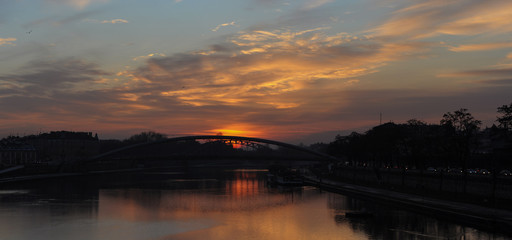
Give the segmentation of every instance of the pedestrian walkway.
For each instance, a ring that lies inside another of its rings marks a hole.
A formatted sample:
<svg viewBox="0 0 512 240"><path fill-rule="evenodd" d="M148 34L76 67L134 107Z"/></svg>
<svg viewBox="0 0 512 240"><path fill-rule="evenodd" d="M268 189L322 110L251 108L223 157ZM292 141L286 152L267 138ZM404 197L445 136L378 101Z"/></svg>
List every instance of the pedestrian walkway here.
<svg viewBox="0 0 512 240"><path fill-rule="evenodd" d="M309 176L305 176L305 183L331 191L349 193L376 200L398 203L405 207L413 208L415 210L432 214L436 216L441 216L453 219L457 221L492 230L498 230L512 234L512 211L481 206L472 204L457 202L426 197L410 194L381 189L362 186L313 177Z"/></svg>

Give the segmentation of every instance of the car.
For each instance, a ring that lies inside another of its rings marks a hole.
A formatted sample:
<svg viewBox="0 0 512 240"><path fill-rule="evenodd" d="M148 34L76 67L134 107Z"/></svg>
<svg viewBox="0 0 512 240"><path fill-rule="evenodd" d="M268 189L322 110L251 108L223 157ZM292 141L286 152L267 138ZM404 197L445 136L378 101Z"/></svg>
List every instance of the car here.
<svg viewBox="0 0 512 240"><path fill-rule="evenodd" d="M436 169L432 167L429 167L425 170L428 172L437 172L437 170Z"/></svg>
<svg viewBox="0 0 512 240"><path fill-rule="evenodd" d="M466 169L466 172L469 174L475 174L478 172L476 170L472 169Z"/></svg>
<svg viewBox="0 0 512 240"><path fill-rule="evenodd" d="M506 176L512 176L512 173L508 170L503 170L501 171L500 171L499 175Z"/></svg>
<svg viewBox="0 0 512 240"><path fill-rule="evenodd" d="M481 169L480 172L480 174L487 175L491 174L491 172L486 169Z"/></svg>
<svg viewBox="0 0 512 240"><path fill-rule="evenodd" d="M461 168L447 168L446 172L451 173L461 173L463 172Z"/></svg>

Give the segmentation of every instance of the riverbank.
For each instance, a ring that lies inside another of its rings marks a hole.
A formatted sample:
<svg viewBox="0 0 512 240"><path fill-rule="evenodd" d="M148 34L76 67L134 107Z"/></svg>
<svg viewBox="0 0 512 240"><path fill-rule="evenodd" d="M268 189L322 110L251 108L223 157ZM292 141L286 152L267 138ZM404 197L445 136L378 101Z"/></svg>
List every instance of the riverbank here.
<svg viewBox="0 0 512 240"><path fill-rule="evenodd" d="M158 170L165 169L178 169L203 168L207 169L216 168L237 169L241 168L246 169L264 169L268 166L265 164L253 164L245 163L242 167L239 163L233 164L229 162L224 162L220 164L218 162L213 164L209 163L209 161L197 161L192 164L182 165L152 166L120 169L108 170L102 170L82 172L58 173L50 173L38 174L4 177L0 177L0 186L10 183L21 182L25 182L41 180L61 178L64 179L72 177L83 177L100 175L115 174L120 174L138 172Z"/></svg>
<svg viewBox="0 0 512 240"><path fill-rule="evenodd" d="M484 229L488 231L512 234L512 211L481 206L472 204L450 201L427 197L381 189L350 184L326 179L321 179L305 175L304 180L305 184L317 187L328 191L355 195L361 198L369 200L397 204L410 210L420 212L437 217L445 218L454 221L470 225L480 229Z"/></svg>
<svg viewBox="0 0 512 240"><path fill-rule="evenodd" d="M31 175L19 176L0 178L0 185L5 183L22 182L40 180L49 179L62 178L62 179L70 177L91 176L95 175L110 174L137 172L145 170L150 170L149 168L143 169L145 168L129 168L131 169L110 170L98 171L94 171L83 173L61 173L41 174Z"/></svg>

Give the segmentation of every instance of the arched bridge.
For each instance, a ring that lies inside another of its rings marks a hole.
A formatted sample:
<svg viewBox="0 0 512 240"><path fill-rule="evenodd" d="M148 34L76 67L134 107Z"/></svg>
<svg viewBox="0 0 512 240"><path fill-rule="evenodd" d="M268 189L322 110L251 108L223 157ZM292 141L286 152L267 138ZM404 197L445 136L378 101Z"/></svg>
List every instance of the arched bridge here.
<svg viewBox="0 0 512 240"><path fill-rule="evenodd" d="M216 140L242 142L253 142L273 145L289 149L292 149L301 152L310 154L315 156L322 160L338 160L334 157L311 149L291 144L267 139L251 137L234 136L212 135L200 135L198 136L188 136L168 138L161 140L157 141L147 142L136 144L124 147L100 154L91 158L86 161L92 162L107 158L123 152L139 148L147 147L152 145L156 145L166 143L185 141L210 140Z"/></svg>

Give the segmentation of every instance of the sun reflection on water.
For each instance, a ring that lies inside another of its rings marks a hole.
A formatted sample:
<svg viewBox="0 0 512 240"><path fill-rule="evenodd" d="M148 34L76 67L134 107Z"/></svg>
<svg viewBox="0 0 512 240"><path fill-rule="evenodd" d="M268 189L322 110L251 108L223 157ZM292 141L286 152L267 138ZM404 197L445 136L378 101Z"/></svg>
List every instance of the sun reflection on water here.
<svg viewBox="0 0 512 240"><path fill-rule="evenodd" d="M162 239L231 239L235 238L240 239L337 239L341 230L348 239L367 239L366 234L353 232L348 226L339 228L328 211L325 211L325 199L316 192L305 193L268 188L261 172L240 170L234 172L231 178L225 180L203 182L195 180L189 182L195 184L198 190L188 189L178 190L174 189L162 190L140 189L104 190L100 192L99 205L99 220L117 220L133 222L149 225L168 221L170 230L162 230ZM185 224L187 231L176 232L176 226Z"/></svg>

